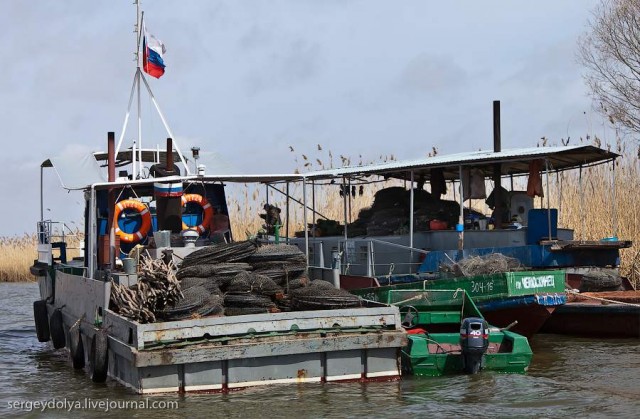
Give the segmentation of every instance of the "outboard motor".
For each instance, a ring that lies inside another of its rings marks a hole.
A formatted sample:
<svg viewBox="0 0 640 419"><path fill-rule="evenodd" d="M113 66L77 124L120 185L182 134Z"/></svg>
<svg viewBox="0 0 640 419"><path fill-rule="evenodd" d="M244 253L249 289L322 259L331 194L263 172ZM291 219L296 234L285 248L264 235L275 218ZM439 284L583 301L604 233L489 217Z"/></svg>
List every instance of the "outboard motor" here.
<svg viewBox="0 0 640 419"><path fill-rule="evenodd" d="M483 318L473 317L463 319L460 331L460 341L463 365L463 372L470 374L474 374L478 372L482 365L483 356L488 347L488 324Z"/></svg>

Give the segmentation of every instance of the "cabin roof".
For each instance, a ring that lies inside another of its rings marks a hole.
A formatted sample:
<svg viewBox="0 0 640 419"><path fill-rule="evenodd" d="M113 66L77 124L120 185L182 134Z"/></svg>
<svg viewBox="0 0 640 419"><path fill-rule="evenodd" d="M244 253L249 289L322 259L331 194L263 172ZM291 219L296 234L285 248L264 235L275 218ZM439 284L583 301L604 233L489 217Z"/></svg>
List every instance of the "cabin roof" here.
<svg viewBox="0 0 640 419"><path fill-rule="evenodd" d="M327 179L337 177L352 177L376 175L392 178L409 179L412 170L416 180L421 177L426 180L430 179L430 170L438 168L443 169L444 175L447 180L459 179L459 167L487 169L486 174L492 173L494 164L501 164L501 174L518 176L528 174L530 161L541 159L547 159L550 171L560 171L599 164L618 158L618 154L590 145L578 145L576 146L536 147L530 148L506 149L499 152L487 151L478 151L428 157L412 160L396 161L380 164L323 170L305 173L305 177L309 179Z"/></svg>

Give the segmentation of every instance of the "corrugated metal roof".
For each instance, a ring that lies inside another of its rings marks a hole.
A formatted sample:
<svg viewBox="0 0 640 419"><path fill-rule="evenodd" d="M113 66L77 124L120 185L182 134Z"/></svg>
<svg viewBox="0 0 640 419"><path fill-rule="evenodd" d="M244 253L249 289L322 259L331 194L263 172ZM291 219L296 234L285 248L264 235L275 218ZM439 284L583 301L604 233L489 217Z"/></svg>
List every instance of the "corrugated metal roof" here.
<svg viewBox="0 0 640 419"><path fill-rule="evenodd" d="M97 189L103 189L113 187L129 185L133 186L140 185L150 185L157 182L185 182L189 181L196 182L224 182L247 183L273 183L290 181L295 182L302 181L303 176L299 174L251 174L247 175L237 174L238 175L231 174L227 175L210 175L198 176L194 175L186 176L173 176L158 178L151 177L146 179L131 180L127 180L112 182L103 182L92 184ZM90 187L92 185L87 185L86 188Z"/></svg>
<svg viewBox="0 0 640 419"><path fill-rule="evenodd" d="M563 146L561 147L545 147L509 149L496 153L492 151L479 151L435 156L412 160L398 161L372 165L331 169L299 174L208 174L202 177L192 176L161 178L151 178L132 181L116 182L116 186L120 184L142 185L160 181L196 180L213 182L270 183L289 181L295 182L303 179L316 180L347 176L355 177L375 175L400 179L410 179L410 172L413 171L415 180L430 180L430 169L442 168L446 180L458 179L460 166L467 168L482 168L489 177L495 164L500 163L502 175L521 175L529 173L529 163L536 159L548 159L550 170L559 171L606 162L620 156L615 153L593 146ZM87 170L79 170L83 175L82 181L63 185L69 189L86 189L92 183L94 187L101 188L115 185L96 178L86 176ZM130 158L130 151L119 152L119 157ZM102 156L99 152L93 155L99 161ZM53 161L53 166L58 166Z"/></svg>
<svg viewBox="0 0 640 419"><path fill-rule="evenodd" d="M494 164L501 163L501 175L521 175L529 173L529 162L538 159L547 159L551 171L559 171L606 162L620 155L594 146L577 145L573 146L542 147L511 149L506 149L499 152L487 151L478 151L445 155L440 155L413 160L395 161L387 163L353 167L347 167L310 172L304 174L305 178L312 179L326 179L345 176L351 177L375 175L403 179L409 179L412 170L416 179L420 177L430 179L430 170L436 168L443 169L446 179L459 179L459 166L466 168L480 168L492 172Z"/></svg>

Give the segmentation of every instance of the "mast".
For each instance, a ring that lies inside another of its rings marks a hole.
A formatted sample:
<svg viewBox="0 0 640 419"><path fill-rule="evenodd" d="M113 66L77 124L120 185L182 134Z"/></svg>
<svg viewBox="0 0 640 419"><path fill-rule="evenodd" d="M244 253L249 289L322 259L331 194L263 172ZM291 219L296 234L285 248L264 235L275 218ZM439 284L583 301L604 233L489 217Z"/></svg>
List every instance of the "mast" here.
<svg viewBox="0 0 640 419"><path fill-rule="evenodd" d="M137 99L138 133L136 144L137 145L132 151L132 178L142 177L143 171L143 154L142 139L141 84L144 83L145 87L169 137L173 139L174 147L184 167L186 174L190 176L191 172L179 147L175 136L169 126L152 91L150 86L143 73L143 58L140 53L142 46L144 23L144 12L140 10L140 0L135 0L136 10L136 22L135 26L136 42L136 49L135 53L136 69L134 76L127 110L124 120L121 133L115 151L115 156L120 151L127 127L135 94Z"/></svg>
<svg viewBox="0 0 640 419"><path fill-rule="evenodd" d="M140 76L142 76L140 62L140 42L143 26L144 12L140 12L139 4L139 0L136 0L137 20L137 35L136 64L137 62L136 76L138 80L137 87L137 104L138 126L138 135L139 163L140 161L139 168L138 177L141 178L143 165L142 154L142 128L141 109ZM135 172L133 178L136 179Z"/></svg>

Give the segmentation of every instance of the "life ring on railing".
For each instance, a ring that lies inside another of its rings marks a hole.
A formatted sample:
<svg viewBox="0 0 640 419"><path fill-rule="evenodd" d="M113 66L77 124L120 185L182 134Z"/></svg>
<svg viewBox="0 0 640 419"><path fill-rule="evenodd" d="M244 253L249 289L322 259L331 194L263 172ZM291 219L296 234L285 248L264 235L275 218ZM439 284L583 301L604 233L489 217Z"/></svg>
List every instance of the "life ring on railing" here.
<svg viewBox="0 0 640 419"><path fill-rule="evenodd" d="M190 229L195 229L201 234L208 230L212 220L214 213L213 207L211 205L205 197L199 194L186 194L182 196L182 206L186 206L188 202L194 202L199 204L202 208L203 213L202 220L201 224L194 226L189 226L183 222L182 227L183 230Z"/></svg>
<svg viewBox="0 0 640 419"><path fill-rule="evenodd" d="M151 215L147 206L143 203L139 201L131 199L118 202L115 206L114 216L115 230L116 234L119 236L121 241L128 243L133 243L142 240L147 235L151 228L152 224ZM138 212L141 217L141 226L136 232L130 233L126 233L119 228L118 221L120 214L126 209L132 209Z"/></svg>

